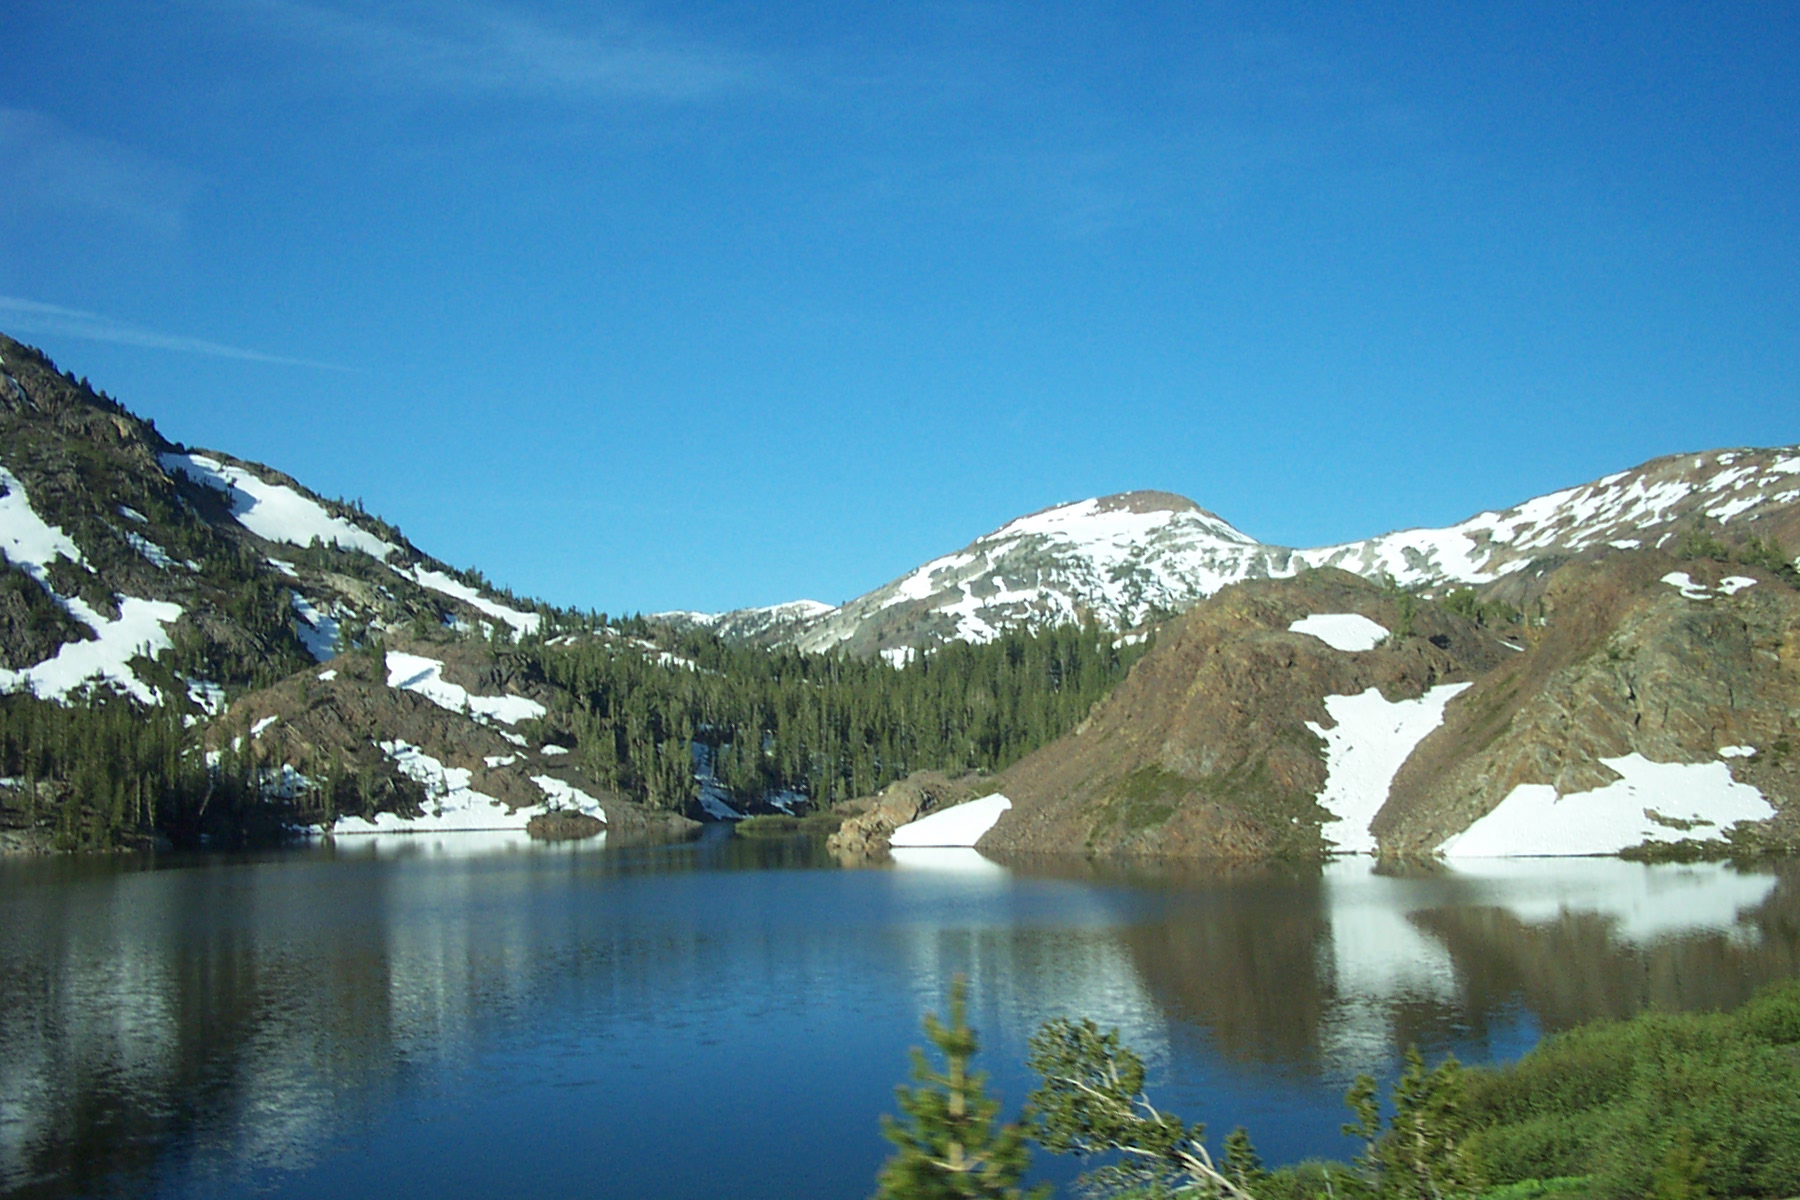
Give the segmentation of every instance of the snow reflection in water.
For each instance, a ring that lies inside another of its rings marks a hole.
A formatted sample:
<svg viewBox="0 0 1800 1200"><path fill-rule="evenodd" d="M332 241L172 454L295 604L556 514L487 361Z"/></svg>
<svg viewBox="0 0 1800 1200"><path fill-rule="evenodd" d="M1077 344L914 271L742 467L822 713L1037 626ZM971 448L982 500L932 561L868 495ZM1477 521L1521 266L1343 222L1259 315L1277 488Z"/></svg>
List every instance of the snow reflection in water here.
<svg viewBox="0 0 1800 1200"><path fill-rule="evenodd" d="M1349 858L1318 868L1109 867L1076 861L997 863L973 850L903 850L888 869L832 870L809 842L738 839L675 847L532 843L504 834L356 838L257 860L204 859L148 871L124 862L0 863L0 1191L37 1179L41 1194L229 1195L251 1182L273 1194L376 1194L426 1186L470 1196L511 1194L528 1177L542 1194L614 1194L861 1195L886 1149L876 1132L924 1010L940 1010L952 976L967 975L986 1066L1010 1107L1025 1096L1024 1041L1044 1019L1081 1014L1118 1028L1151 1064L1160 1096L1219 1127L1246 1122L1271 1160L1347 1150L1337 1139L1342 1081L1357 1070L1388 1071L1409 1040L1475 1060L1519 1054L1539 1030L1645 1007L1719 1007L1795 970L1793 863L1749 873L1712 865L1651 867L1612 860L1490 860L1395 873ZM699 1108L728 1117L699 1144L689 1136Z"/></svg>

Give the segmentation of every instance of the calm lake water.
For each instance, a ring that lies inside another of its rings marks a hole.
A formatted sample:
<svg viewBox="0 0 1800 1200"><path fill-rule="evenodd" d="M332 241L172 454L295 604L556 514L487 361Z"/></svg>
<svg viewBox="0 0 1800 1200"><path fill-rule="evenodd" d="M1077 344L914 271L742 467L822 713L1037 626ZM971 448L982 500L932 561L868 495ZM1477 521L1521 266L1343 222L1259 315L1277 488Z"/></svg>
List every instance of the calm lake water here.
<svg viewBox="0 0 1800 1200"><path fill-rule="evenodd" d="M1118 1027L1152 1065L1151 1094L1165 1107L1208 1122L1216 1139L1243 1123L1268 1162L1351 1154L1340 1097L1356 1071L1390 1075L1407 1044L1477 1062L1516 1059L1543 1034L1592 1017L1735 1005L1763 982L1796 974L1796 867L1644 866L1609 860L1528 860L1379 875L1362 859L1313 868L1132 870L1053 861L988 862L971 852L919 852L888 868L839 870L814 843L717 837L682 846L547 846L466 836L347 841L250 859L0 862L0 1195L223 1197L861 1197L888 1151L878 1132L926 1010L940 1011L952 976L967 975L984 1066L1011 1114L1029 1091L1024 1042L1043 1020L1072 1013ZM1041 1177L1068 1180L1072 1165L1038 1156Z"/></svg>

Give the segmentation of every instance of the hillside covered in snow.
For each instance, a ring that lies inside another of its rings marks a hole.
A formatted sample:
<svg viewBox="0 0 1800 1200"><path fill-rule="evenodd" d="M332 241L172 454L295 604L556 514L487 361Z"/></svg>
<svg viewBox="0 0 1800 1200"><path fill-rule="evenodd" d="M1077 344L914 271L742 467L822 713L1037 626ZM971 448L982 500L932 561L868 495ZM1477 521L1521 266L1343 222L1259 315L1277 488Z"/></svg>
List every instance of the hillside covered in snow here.
<svg viewBox="0 0 1800 1200"><path fill-rule="evenodd" d="M1397 531L1341 545L1301 549L1262 544L1186 498L1162 492L1132 492L1061 505L1020 518L835 609L813 602L711 615L679 614L680 618L763 643L785 640L814 652L842 646L853 653L899 655L952 640L984 641L1009 628L1092 619L1107 628L1126 629L1183 611L1230 584L1250 579L1290 577L1303 570L1328 566L1429 594L1459 587L1483 588L1516 604L1530 586L1512 578L1537 566L1628 549L1670 549L1699 530L1737 545L1752 540L1791 562L1800 551L1800 449L1731 450L1671 456L1441 528Z"/></svg>

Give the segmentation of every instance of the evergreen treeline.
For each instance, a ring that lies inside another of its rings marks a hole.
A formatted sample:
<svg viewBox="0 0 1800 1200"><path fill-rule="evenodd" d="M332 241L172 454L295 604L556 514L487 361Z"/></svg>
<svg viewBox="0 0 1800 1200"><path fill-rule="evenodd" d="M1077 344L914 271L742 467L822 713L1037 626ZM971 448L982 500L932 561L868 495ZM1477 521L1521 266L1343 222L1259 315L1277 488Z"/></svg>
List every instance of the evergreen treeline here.
<svg viewBox="0 0 1800 1200"><path fill-rule="evenodd" d="M694 762L710 763L716 778L742 802L754 805L769 791L803 792L816 806L870 792L918 770L1000 769L1074 727L1148 646L1114 647L1114 634L1093 625L1011 632L985 645L950 643L897 669L882 660L732 645L705 631L678 632L634 617L612 625L613 637L529 643L514 650L526 667L566 692L542 731L552 741L572 735L580 763L608 785L660 808L682 808L692 799Z"/></svg>
<svg viewBox="0 0 1800 1200"><path fill-rule="evenodd" d="M197 727L187 725L173 706L149 709L102 687L66 706L25 693L0 694L0 772L14 807L5 817L26 828L48 826L57 849L76 850L144 846L160 840L179 846L236 845L282 838L296 826L328 820L340 813L369 814L380 808L415 812L422 795L416 784L352 764L330 769L304 787L285 786L280 764L259 758L253 739L241 738L207 761Z"/></svg>

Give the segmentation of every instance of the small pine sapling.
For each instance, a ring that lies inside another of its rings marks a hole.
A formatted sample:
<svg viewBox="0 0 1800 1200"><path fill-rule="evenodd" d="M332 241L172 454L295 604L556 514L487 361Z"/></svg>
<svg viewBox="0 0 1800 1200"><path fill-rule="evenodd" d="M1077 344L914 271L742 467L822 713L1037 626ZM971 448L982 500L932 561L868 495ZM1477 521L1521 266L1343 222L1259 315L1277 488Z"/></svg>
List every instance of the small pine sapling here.
<svg viewBox="0 0 1800 1200"><path fill-rule="evenodd" d="M948 1024L929 1013L924 1020L926 1035L943 1059L943 1070L933 1069L923 1050L914 1047L912 1076L918 1086L896 1088L896 1098L905 1120L883 1116L883 1133L897 1148L880 1172L875 1200L1020 1200L1025 1195L1017 1185L1028 1164L1029 1152L1023 1129L1015 1124L994 1125L1000 1102L985 1095L986 1073L970 1071L969 1064L978 1049L978 1040L965 1018L966 984L959 976L952 984ZM1048 1197L1047 1187L1031 1192L1032 1197Z"/></svg>

